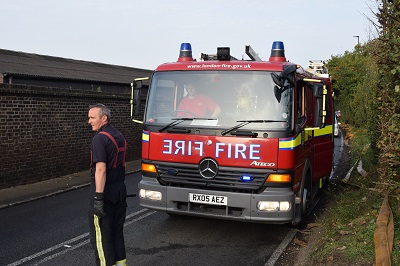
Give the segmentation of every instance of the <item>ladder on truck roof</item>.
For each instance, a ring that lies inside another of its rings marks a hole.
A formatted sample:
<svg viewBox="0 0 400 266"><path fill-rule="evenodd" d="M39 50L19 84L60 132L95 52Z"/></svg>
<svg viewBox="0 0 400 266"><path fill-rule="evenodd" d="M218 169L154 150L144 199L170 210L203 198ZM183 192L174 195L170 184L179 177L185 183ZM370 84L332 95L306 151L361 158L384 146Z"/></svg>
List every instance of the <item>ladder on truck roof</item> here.
<svg viewBox="0 0 400 266"><path fill-rule="evenodd" d="M322 60L309 60L308 68L305 70L308 72L315 75L323 77L329 77L328 69L327 69L324 61Z"/></svg>
<svg viewBox="0 0 400 266"><path fill-rule="evenodd" d="M218 47L217 50L217 54L209 54L201 53L200 58L202 61L217 60L227 60L229 61L234 60L238 60L238 59L230 55L230 48L228 47ZM245 48L245 52L249 57L252 61L262 61L262 60L258 55L252 48L250 45L246 45Z"/></svg>

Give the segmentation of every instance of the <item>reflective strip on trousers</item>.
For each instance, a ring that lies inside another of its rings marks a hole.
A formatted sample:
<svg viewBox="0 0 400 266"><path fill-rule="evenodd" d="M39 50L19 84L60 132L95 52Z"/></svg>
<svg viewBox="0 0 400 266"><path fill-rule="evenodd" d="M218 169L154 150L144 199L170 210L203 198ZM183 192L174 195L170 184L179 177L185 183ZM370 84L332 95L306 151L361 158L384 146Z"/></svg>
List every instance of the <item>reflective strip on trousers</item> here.
<svg viewBox="0 0 400 266"><path fill-rule="evenodd" d="M94 215L94 225L95 229L96 245L97 250L99 259L100 261L100 265L105 266L106 266L105 254L104 253L102 242L102 235L100 226L99 221L99 219L97 215Z"/></svg>
<svg viewBox="0 0 400 266"><path fill-rule="evenodd" d="M127 259L122 259L124 260L117 261L115 265L114 263L114 266L126 266L127 265L126 260Z"/></svg>

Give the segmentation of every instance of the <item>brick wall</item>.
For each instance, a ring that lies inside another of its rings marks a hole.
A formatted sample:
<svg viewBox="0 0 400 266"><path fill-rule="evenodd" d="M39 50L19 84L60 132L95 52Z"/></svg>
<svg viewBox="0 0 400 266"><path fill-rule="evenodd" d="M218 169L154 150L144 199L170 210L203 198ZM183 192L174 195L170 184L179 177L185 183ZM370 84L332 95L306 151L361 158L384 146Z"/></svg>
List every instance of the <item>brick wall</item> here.
<svg viewBox="0 0 400 266"><path fill-rule="evenodd" d="M4 188L53 178L88 169L90 160L90 152L89 148L91 139L94 134L87 122L87 113L90 105L97 103L103 103L111 109L111 124L119 130L125 137L128 144L127 161L140 158L141 150L141 125L131 121L130 116L129 94L116 94L55 88L36 87L17 85L0 84L0 188ZM146 95L142 95L143 108ZM141 120L142 116L133 118Z"/></svg>

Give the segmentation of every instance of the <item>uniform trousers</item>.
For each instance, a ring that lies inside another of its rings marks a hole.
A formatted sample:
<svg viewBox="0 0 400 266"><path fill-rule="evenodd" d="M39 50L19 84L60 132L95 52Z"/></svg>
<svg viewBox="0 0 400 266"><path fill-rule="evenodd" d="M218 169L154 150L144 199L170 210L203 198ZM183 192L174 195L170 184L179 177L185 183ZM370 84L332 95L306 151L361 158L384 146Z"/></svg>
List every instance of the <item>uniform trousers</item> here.
<svg viewBox="0 0 400 266"><path fill-rule="evenodd" d="M90 240L96 255L96 264L101 266L106 265L126 265L126 255L123 228L126 216L126 187L124 181L107 182L104 189L104 210L106 215L100 218L94 215L93 202L94 204L95 187L94 178L91 179L91 185L89 213Z"/></svg>

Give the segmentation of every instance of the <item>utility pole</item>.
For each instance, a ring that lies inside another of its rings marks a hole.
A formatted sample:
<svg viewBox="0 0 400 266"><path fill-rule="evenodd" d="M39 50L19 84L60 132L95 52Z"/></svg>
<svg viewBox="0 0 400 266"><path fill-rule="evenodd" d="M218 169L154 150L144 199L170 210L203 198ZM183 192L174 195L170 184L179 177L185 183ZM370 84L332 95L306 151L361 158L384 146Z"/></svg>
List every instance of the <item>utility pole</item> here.
<svg viewBox="0 0 400 266"><path fill-rule="evenodd" d="M358 41L358 47L360 45L359 38L358 34L357 36L352 36L355 37L356 37Z"/></svg>

